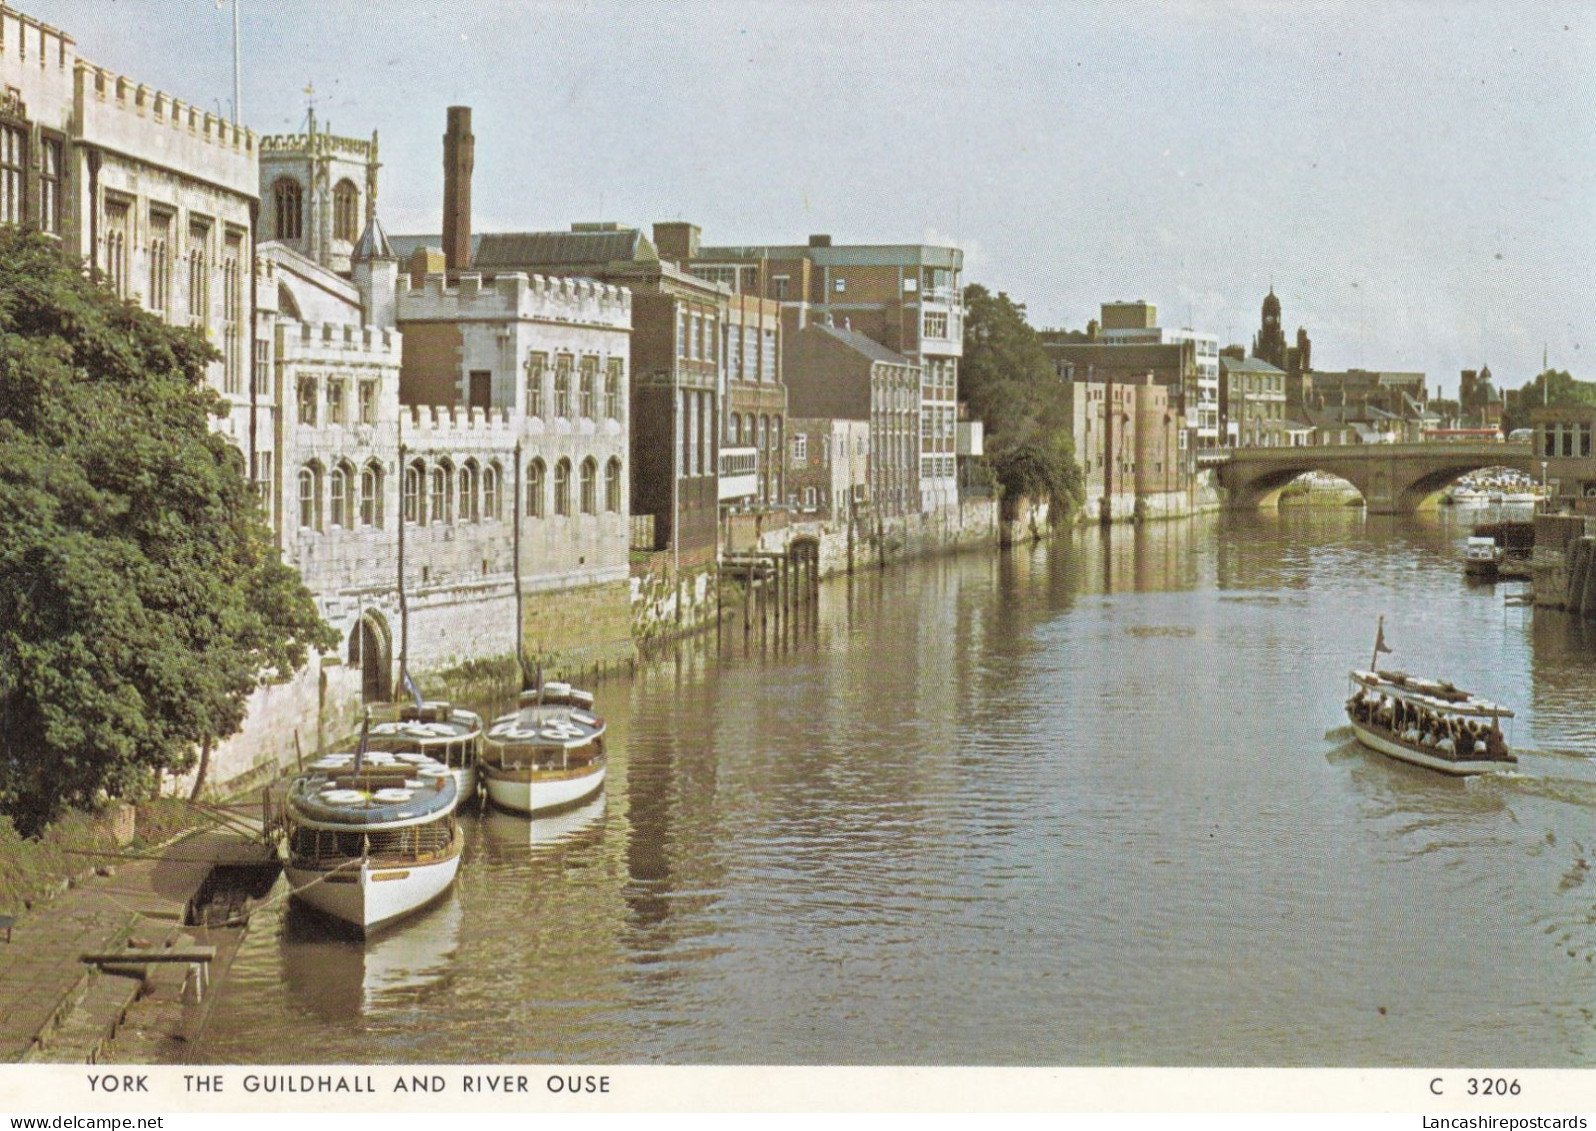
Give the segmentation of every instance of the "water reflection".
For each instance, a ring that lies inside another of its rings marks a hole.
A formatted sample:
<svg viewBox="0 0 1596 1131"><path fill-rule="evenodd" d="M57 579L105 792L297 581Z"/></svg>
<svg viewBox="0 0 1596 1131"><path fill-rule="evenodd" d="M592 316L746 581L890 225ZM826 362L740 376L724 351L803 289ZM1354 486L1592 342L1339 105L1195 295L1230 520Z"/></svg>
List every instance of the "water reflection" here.
<svg viewBox="0 0 1596 1131"><path fill-rule="evenodd" d="M353 938L337 924L295 903L285 915L281 933L282 979L293 1001L305 1011L337 1024L347 1024L351 1019L410 1007L430 993L446 990L459 946L463 913L458 893L451 891L436 903L367 940Z"/></svg>
<svg viewBox="0 0 1596 1131"><path fill-rule="evenodd" d="M454 935L425 945L450 959L408 958L371 993L367 957L293 930L252 930L204 1052L213 1059L561 1061L703 1063L1243 1064L1588 1063L1596 1051L1589 1004L1596 993L1596 933L1589 906L1596 777L1590 770L1596 629L1576 619L1503 608L1500 589L1464 586L1456 551L1468 528L1445 513L1386 519L1336 507L1072 532L1049 544L951 557L828 582L809 620L754 647L703 640L596 690L613 740L606 799L544 827L492 813L468 820ZM1450 679L1515 707L1520 774L1486 781L1431 775L1351 744L1342 709L1347 669L1365 664L1380 614L1400 666Z"/></svg>

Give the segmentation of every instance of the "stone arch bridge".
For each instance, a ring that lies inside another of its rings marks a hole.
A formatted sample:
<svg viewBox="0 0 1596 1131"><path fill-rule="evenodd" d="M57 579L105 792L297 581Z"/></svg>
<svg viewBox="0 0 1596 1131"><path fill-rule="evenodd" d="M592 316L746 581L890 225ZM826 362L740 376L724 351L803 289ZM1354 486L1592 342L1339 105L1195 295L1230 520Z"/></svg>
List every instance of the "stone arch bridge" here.
<svg viewBox="0 0 1596 1131"><path fill-rule="evenodd" d="M1492 467L1507 467L1531 474L1540 466L1529 443L1432 442L1400 444L1361 444L1239 449L1233 456L1216 465L1218 484L1227 491L1229 507L1254 508L1270 500L1301 473L1316 471L1336 475L1352 483L1363 496L1369 514L1409 514L1465 473Z"/></svg>

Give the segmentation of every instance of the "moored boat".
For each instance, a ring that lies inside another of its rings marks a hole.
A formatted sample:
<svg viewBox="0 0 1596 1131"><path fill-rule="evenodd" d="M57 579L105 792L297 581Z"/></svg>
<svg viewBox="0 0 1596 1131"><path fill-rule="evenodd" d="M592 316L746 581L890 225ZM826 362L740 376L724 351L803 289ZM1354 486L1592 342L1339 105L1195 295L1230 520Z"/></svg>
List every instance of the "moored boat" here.
<svg viewBox="0 0 1596 1131"><path fill-rule="evenodd" d="M494 805L511 812L530 815L556 810L585 801L603 787L607 763L604 745L605 720L593 713L593 695L562 682L551 681L521 694L516 711L496 719L485 736L479 772L488 797Z"/></svg>
<svg viewBox="0 0 1596 1131"><path fill-rule="evenodd" d="M446 891L457 873L463 841L455 816L459 792L449 767L425 755L369 751L322 756L292 782L284 799L282 816L284 868L296 900L368 933L430 903Z"/></svg>
<svg viewBox="0 0 1596 1131"><path fill-rule="evenodd" d="M1518 762L1502 729L1502 720L1514 718L1512 709L1462 690L1447 682L1416 678L1403 672L1375 669L1380 651L1390 652L1384 641L1382 621L1370 670L1351 670L1352 693L1344 705L1357 740L1368 748L1409 763L1456 776L1513 770Z"/></svg>
<svg viewBox="0 0 1596 1131"><path fill-rule="evenodd" d="M1495 578L1504 556L1503 549L1492 536L1470 536L1465 544L1464 555L1465 573L1470 576L1489 578Z"/></svg>
<svg viewBox="0 0 1596 1131"><path fill-rule="evenodd" d="M371 723L370 732L370 749L400 755L426 755L446 765L454 776L461 803L473 798L477 791L476 768L482 741L482 718L474 712L456 707L445 701L426 701L421 703L400 705L397 719Z"/></svg>

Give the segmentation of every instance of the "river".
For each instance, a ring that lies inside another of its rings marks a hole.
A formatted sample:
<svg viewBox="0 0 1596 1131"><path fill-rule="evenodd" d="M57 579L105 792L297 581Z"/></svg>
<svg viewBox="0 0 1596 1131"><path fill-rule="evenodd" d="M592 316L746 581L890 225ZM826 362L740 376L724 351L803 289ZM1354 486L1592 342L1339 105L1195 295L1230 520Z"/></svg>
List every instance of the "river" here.
<svg viewBox="0 0 1596 1131"><path fill-rule="evenodd" d="M1515 583L1468 585L1457 558L1466 529L1447 512L1399 520L1333 508L1232 515L1078 534L1004 554L971 553L825 583L815 616L782 642L703 642L595 689L610 726L611 769L605 799L552 821L473 815L458 885L442 903L366 944L343 940L309 914L282 903L258 914L198 1053L209 1062L453 1062L1092 1065L1590 1065L1596 1058L1596 825L1596 629L1559 613L1503 606ZM1519 774L1458 781L1356 747L1342 715L1349 667L1367 665L1379 614L1397 666L1439 676L1514 706Z"/></svg>

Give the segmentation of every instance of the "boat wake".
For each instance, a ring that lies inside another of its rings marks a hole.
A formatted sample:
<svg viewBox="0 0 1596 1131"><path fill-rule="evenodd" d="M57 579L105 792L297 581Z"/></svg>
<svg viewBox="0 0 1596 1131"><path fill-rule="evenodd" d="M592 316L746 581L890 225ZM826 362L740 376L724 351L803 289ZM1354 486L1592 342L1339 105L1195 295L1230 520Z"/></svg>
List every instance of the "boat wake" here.
<svg viewBox="0 0 1596 1131"><path fill-rule="evenodd" d="M1550 775L1527 774L1521 772L1482 775L1469 784L1481 789L1509 790L1520 796L1536 797L1596 810L1596 781Z"/></svg>

